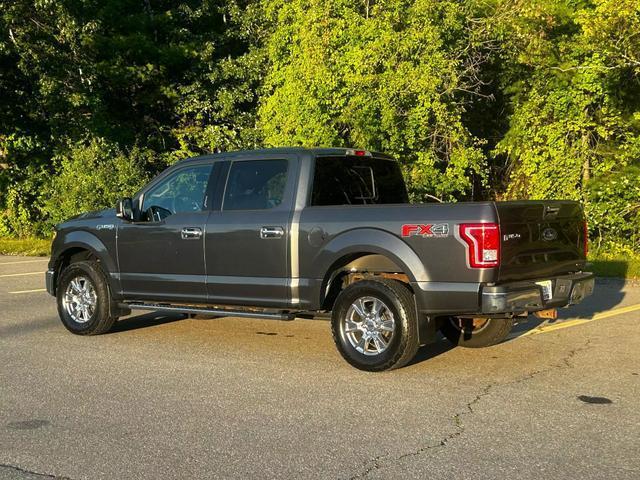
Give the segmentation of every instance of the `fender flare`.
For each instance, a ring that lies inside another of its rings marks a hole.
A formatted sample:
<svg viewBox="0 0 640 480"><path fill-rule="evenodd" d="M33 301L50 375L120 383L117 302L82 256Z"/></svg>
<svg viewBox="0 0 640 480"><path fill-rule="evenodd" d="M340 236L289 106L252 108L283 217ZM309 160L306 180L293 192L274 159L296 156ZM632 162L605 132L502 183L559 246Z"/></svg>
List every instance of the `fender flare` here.
<svg viewBox="0 0 640 480"><path fill-rule="evenodd" d="M343 233L333 238L323 247L314 260L314 278L326 278L342 259L351 255L364 254L379 254L388 258L398 265L409 278L411 282L422 281L428 281L429 275L427 268L413 249L398 237L386 231L373 228L358 228Z"/></svg>
<svg viewBox="0 0 640 480"><path fill-rule="evenodd" d="M61 247L52 253L52 257L55 259L56 273L60 266L60 260L65 253L74 248L80 248L89 251L98 259L107 278L110 284L111 289L114 294L120 294L119 270L116 261L112 256L102 241L96 235L84 230L76 230L65 233L59 233L60 237L56 239L55 243Z"/></svg>

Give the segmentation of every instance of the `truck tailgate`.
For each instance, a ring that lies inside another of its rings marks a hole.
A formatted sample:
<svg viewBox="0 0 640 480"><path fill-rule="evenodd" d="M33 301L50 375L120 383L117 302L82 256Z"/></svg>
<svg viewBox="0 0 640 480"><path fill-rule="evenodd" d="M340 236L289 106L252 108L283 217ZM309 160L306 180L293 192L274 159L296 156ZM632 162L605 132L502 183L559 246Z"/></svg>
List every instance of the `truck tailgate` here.
<svg viewBox="0 0 640 480"><path fill-rule="evenodd" d="M496 202L501 232L501 259L498 279L502 282L516 280L543 278L571 272L582 271L586 262L585 227L583 209L577 201L518 201L516 202Z"/></svg>

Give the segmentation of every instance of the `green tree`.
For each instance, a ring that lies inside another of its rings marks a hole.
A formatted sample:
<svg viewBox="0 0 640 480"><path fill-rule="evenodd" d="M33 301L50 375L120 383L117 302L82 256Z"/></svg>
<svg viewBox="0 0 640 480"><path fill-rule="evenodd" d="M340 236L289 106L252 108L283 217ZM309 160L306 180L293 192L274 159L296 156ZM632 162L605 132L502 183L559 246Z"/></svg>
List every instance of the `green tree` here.
<svg viewBox="0 0 640 480"><path fill-rule="evenodd" d="M17 226L41 221L46 213L35 207L50 175L55 175L60 165L55 159L77 155L71 146L93 144L103 141L126 152L136 148L155 153L157 161L145 164L151 173L166 163L193 154L256 145L254 113L261 52L248 49L254 36L259 34L258 17L245 2L217 0L149 1L127 0L12 0L0 2L0 203L5 233L18 234L26 229Z"/></svg>
<svg viewBox="0 0 640 480"><path fill-rule="evenodd" d="M469 97L477 86L474 78L479 60L470 35L468 7L462 2L427 0L353 3L343 0L321 1L265 1L265 12L274 28L266 43L269 66L259 110L260 125L266 145L356 146L388 152L403 160L414 196L423 199L428 194L447 199L454 199L471 193L474 176L484 180L485 167L481 141L470 134L462 120Z"/></svg>
<svg viewBox="0 0 640 480"><path fill-rule="evenodd" d="M42 192L42 212L49 226L81 213L114 206L117 199L124 196L131 196L148 181L148 164L154 161L153 152L135 147L127 152L121 150L117 145L111 144L101 139L97 139L85 144L81 143L71 146L66 154L55 158L57 174Z"/></svg>
<svg viewBox="0 0 640 480"><path fill-rule="evenodd" d="M509 165L507 197L528 198L562 198L585 199L590 179L608 174L638 159L640 97L639 82L640 64L633 56L640 44L640 4L632 0L617 1L599 0L595 4L566 1L504 2L498 8L498 30L504 37L503 48L500 53L507 65L502 83L510 101L510 117L508 130L496 148L496 154L507 156Z"/></svg>
<svg viewBox="0 0 640 480"><path fill-rule="evenodd" d="M46 234L53 222L82 209L110 206L117 192L130 192L142 179L180 158L213 151L284 145L361 147L390 153L401 159L414 199L571 198L584 201L591 218L592 233L638 246L635 190L629 186L640 183L640 4L635 0L387 0L383 1L309 0L0 0L0 235ZM59 194L61 187L72 190L67 203ZM108 171L120 179L113 184Z"/></svg>

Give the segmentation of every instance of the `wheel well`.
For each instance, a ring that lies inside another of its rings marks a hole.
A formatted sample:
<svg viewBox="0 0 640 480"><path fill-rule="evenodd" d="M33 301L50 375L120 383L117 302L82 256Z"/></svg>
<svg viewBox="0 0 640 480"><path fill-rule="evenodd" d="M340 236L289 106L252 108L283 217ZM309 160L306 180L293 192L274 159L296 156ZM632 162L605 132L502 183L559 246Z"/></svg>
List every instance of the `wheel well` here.
<svg viewBox="0 0 640 480"><path fill-rule="evenodd" d="M410 277L404 269L388 257L384 255L373 253L362 252L360 253L347 255L334 262L323 281L322 290L321 308L324 310L331 310L336 299L340 292L349 285L359 280L368 279L379 277L394 279L404 283L411 289L410 284Z"/></svg>
<svg viewBox="0 0 640 480"><path fill-rule="evenodd" d="M71 264L79 261L88 260L98 260L97 256L93 252L88 249L80 247L73 247L66 250L58 257L56 271L57 269L58 275L65 268Z"/></svg>

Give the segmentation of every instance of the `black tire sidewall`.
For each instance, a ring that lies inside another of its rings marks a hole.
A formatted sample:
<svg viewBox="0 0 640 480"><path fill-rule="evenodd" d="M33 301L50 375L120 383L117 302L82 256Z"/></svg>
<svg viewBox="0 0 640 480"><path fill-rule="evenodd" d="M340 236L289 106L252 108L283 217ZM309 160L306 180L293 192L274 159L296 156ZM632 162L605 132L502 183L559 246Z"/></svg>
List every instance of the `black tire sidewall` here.
<svg viewBox="0 0 640 480"><path fill-rule="evenodd" d="M443 323L440 330L445 337L454 345L471 348L481 348L495 345L503 341L510 332L513 325L513 319L489 319L489 323L481 330L470 335L463 332L451 323L452 317L443 318Z"/></svg>
<svg viewBox="0 0 640 480"><path fill-rule="evenodd" d="M405 333L408 327L408 320L400 300L390 288L380 282L370 281L362 281L354 284L344 289L336 300L332 313L332 328L333 336L339 351L347 362L359 369L367 371L376 371L385 370L393 366L400 354L406 339ZM389 346L383 353L376 355L365 355L357 351L348 340L343 329L343 320L348 310L356 299L364 296L368 296L377 298L386 304L394 316L395 329Z"/></svg>
<svg viewBox="0 0 640 480"><path fill-rule="evenodd" d="M110 297L108 287L105 279L99 268L95 262L78 262L70 265L62 271L57 288L57 302L58 312L64 326L73 333L81 335L88 335L93 333L109 315L109 307ZM73 320L66 310L63 305L62 299L71 280L79 276L85 276L90 280L95 290L97 297L97 305L92 317L87 323L80 323Z"/></svg>

